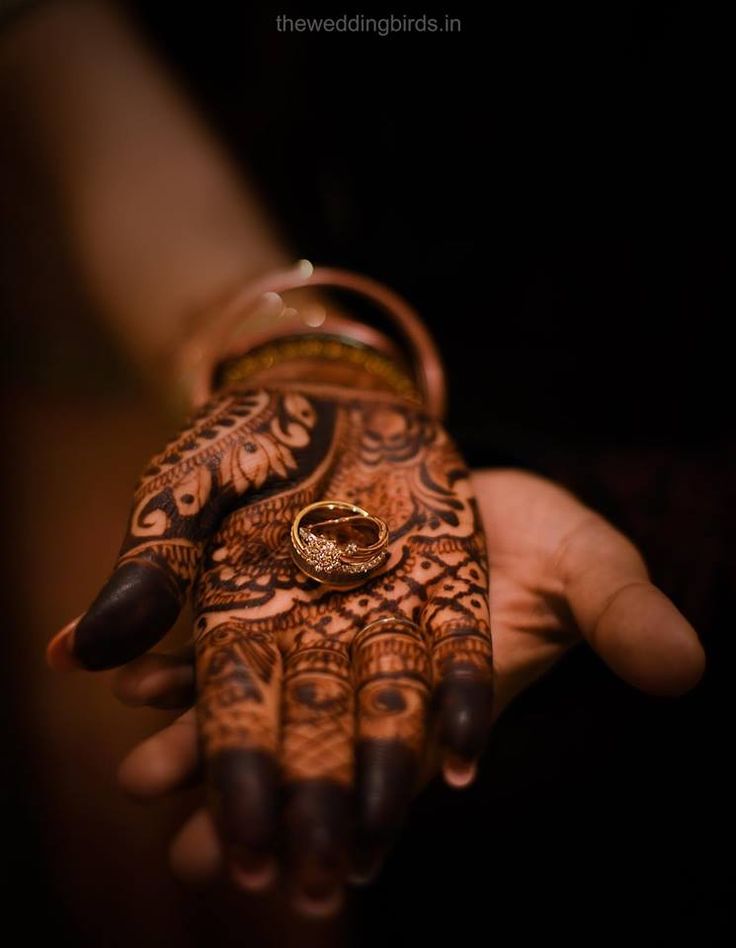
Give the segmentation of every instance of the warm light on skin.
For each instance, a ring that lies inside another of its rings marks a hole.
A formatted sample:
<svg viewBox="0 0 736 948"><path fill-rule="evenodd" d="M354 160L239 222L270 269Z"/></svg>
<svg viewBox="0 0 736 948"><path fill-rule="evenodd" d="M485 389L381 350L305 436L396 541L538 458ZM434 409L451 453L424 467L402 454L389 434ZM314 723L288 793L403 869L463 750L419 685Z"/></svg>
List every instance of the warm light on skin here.
<svg viewBox="0 0 736 948"><path fill-rule="evenodd" d="M170 379L161 369L201 317L206 320L244 284L271 269L289 265L291 255L280 245L260 196L157 57L139 37L135 22L115 3L74 3L38 4L31 17L21 17L4 39L2 65L6 81L13 84L21 140L33 141L33 160L43 169L63 212L72 263L95 309L166 398Z"/></svg>

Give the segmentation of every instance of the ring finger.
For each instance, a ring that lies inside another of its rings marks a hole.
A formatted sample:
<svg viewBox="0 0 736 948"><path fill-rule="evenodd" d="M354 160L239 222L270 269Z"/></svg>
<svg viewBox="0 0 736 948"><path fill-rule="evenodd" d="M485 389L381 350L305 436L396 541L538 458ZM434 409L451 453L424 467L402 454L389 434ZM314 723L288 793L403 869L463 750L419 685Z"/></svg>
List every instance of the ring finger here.
<svg viewBox="0 0 736 948"><path fill-rule="evenodd" d="M281 756L285 795L284 826L286 853L296 907L308 915L329 915L338 909L342 899L342 886L347 873L347 849L350 832L350 811L354 764L353 740L354 707L348 647L339 641L315 637L311 643L300 644L285 660L282 708L282 739ZM310 637L308 629L300 638Z"/></svg>

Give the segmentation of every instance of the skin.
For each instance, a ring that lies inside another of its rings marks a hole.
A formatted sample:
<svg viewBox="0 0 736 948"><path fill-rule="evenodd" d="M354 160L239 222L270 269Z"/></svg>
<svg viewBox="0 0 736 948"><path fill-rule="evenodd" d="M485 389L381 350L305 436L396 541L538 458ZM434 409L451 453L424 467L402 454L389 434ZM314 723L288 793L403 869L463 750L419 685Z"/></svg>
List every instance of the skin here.
<svg viewBox="0 0 736 948"><path fill-rule="evenodd" d="M246 280L291 259L274 234L254 195L167 75L112 4L60 1L40 6L3 36L0 69L12 99L12 130L48 176L61 207L72 255L91 301L166 400L172 396L170 361L193 322L204 324ZM491 551L495 700L493 715L583 634L624 679L655 693L678 693L692 686L702 673L703 655L693 630L668 601L648 583L643 562L632 547L562 491L521 475L494 472L501 480L476 486ZM73 622L56 638L49 655L56 668L74 667L75 628L89 667L106 667L125 661L149 647L165 632L180 606L208 554L211 532L224 529L233 494L219 491L194 519L181 510L167 536L147 535L146 515L128 539L117 578L83 623ZM230 676L244 708L275 692L300 632L274 628L269 641L244 646L218 643L209 625L197 635L197 676L209 682L212 699L197 704L216 812L227 814L217 761L232 759L231 741L240 724L212 725L225 713L215 699L229 666L248 669ZM171 788L197 765L196 716L190 713L132 757L122 771L132 790L148 795ZM126 668L119 686L127 700L177 706L191 691L193 676L189 658L147 655ZM333 707L345 709L351 699L363 722L393 720L406 761L418 745L416 715L396 713L400 702L368 700L372 687L348 690L337 657L329 674L319 671L335 690ZM199 813L174 846L174 865L180 872L208 874L222 857L208 811ZM249 837L227 857L240 884L253 888L274 876L268 865L245 866L263 841ZM468 718L455 707L459 758L444 746L441 758L447 779L458 786L472 779L473 767L461 738ZM291 809L290 838L299 844L305 811L327 807L327 784ZM425 703L426 654L412 638L398 652L418 656L410 697ZM273 761L265 713L243 752ZM308 710L319 732L320 711L301 700L284 716L294 733L307 726ZM346 791L344 738L328 782L333 801ZM373 646L354 667L388 674ZM433 676L441 664L440 638L426 642ZM242 630L249 606L232 602L234 615L226 619ZM172 501L191 495L197 503L206 485L198 478ZM489 694L484 670L470 661L470 680L482 679L478 692ZM425 773L432 770L436 740L425 740ZM333 847L316 889L344 870L330 869ZM238 772L242 784L262 789L268 763L252 783ZM430 720L453 719L447 698ZM343 627L333 650L344 654L350 634ZM309 904L323 911L337 903L325 897ZM428 703L433 712L440 689L432 681ZM298 599L305 618L319 605ZM409 684L399 680L398 689L408 708ZM222 593L213 582L204 590L211 598ZM395 641L407 639L406 626L398 626ZM131 137L130 129L144 126L147 134ZM282 487L294 474L285 463ZM142 483L139 502L152 499ZM208 617L218 610L204 597ZM250 796L253 809L267 797ZM303 758L294 771L310 772ZM319 694L315 682L301 694Z"/></svg>
<svg viewBox="0 0 736 948"><path fill-rule="evenodd" d="M113 574L85 614L52 641L48 657L55 668L77 665L95 670L119 666L145 651L169 630L190 590L193 596L197 719L212 811L233 870L241 884L260 885L281 861L298 903L319 913L339 900L351 857L359 872L369 874L394 835L421 776L429 718L450 782L467 781L486 740L493 708L493 663L485 540L467 468L444 428L410 401L391 394L317 382L226 391L213 399L146 469L136 489L127 533ZM324 498L347 500L382 518L389 526L390 557L375 575L351 589L333 588L306 576L293 561L288 531L300 508ZM366 624L387 619L364 634Z"/></svg>
<svg viewBox="0 0 736 948"><path fill-rule="evenodd" d="M492 725L518 694L549 671L568 649L585 641L617 675L633 686L654 695L675 696L694 688L704 672L705 657L695 630L667 597L650 582L643 559L634 544L560 486L525 472L512 470L475 471L471 479L489 548L495 696ZM140 799L156 799L198 781L202 767L195 712L190 709L132 751L120 768L119 779L126 791ZM150 653L117 673L116 693L126 704L185 708L193 701L194 679L191 648L172 655ZM206 884L222 873L226 860L208 808L197 809L171 844L171 868L188 883ZM238 883L251 891L268 887L274 880L273 872L257 876L235 877ZM439 772L440 758L429 750L425 757L422 784ZM371 876L357 866L354 881L364 881ZM335 912L339 900L324 909Z"/></svg>

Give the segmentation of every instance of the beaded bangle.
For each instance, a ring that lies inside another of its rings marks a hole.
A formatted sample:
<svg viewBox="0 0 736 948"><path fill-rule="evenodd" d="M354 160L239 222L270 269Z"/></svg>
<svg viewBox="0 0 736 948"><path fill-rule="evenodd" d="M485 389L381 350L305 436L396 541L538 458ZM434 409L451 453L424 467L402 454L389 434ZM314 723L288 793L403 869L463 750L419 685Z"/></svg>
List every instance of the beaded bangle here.
<svg viewBox="0 0 736 948"><path fill-rule="evenodd" d="M353 340L331 335L306 335L295 337L289 337L251 349L244 355L221 363L216 372L215 383L217 387L234 383L245 382L259 373L282 363L301 358L314 358L335 362L342 362L363 370L379 379L392 391L421 405L421 397L410 377L391 359L371 348Z"/></svg>

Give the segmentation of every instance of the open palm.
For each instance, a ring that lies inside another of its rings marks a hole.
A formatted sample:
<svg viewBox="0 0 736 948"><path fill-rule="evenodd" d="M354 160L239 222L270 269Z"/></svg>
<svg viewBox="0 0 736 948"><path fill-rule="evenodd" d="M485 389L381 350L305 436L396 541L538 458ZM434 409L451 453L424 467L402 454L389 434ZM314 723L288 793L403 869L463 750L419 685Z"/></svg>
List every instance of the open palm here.
<svg viewBox="0 0 736 948"><path fill-rule="evenodd" d="M495 680L494 722L515 696L552 668L558 659L575 644L585 639L616 674L634 686L654 694L681 694L694 686L703 674L705 658L695 630L664 594L650 583L645 563L635 546L601 517L559 486L527 472L500 469L473 472L472 481L486 535L490 567L490 598ZM190 782L200 767L195 715L189 709L172 724L134 749L120 768L121 783L131 794L148 798L165 795ZM190 651L173 656L150 654L129 664L117 674L117 691L122 700L132 704L146 703L167 707L186 706L192 699L195 678ZM221 870L222 854L207 808L195 812L172 844L172 866L179 875L191 879L209 878ZM430 779L440 767L434 744L429 744L423 779ZM246 888L268 885L271 877L241 879ZM369 875L379 861L375 853L372 866L358 866L359 875Z"/></svg>

